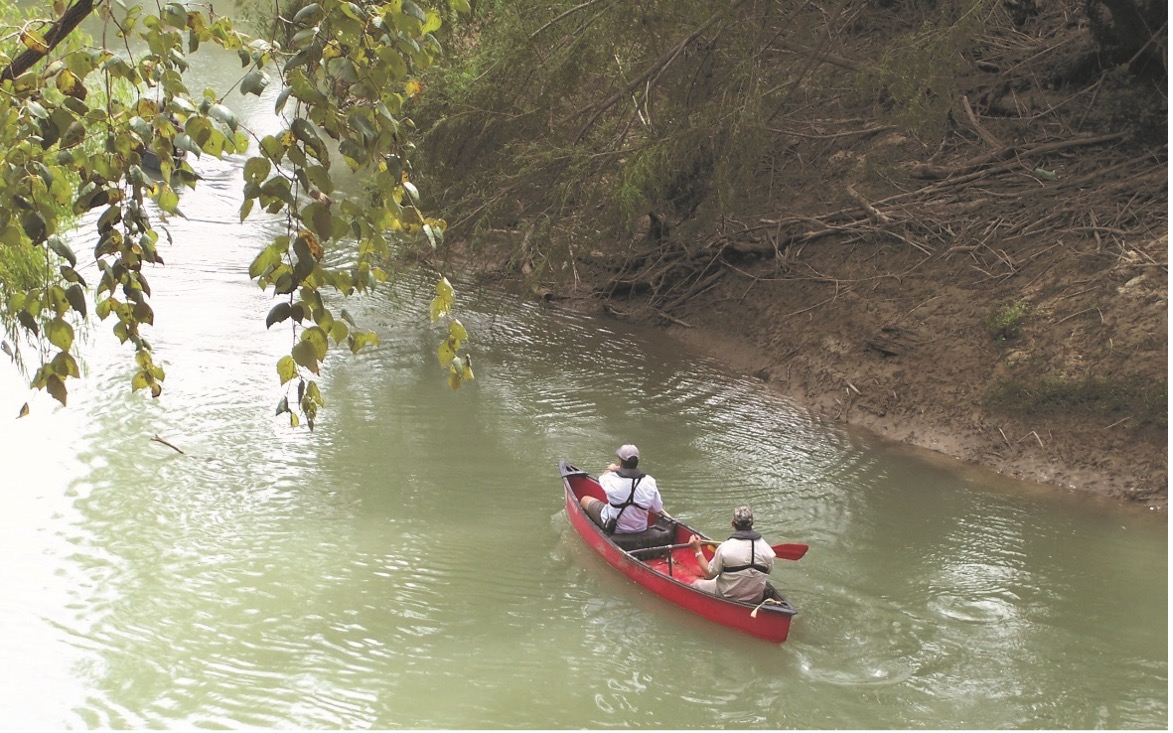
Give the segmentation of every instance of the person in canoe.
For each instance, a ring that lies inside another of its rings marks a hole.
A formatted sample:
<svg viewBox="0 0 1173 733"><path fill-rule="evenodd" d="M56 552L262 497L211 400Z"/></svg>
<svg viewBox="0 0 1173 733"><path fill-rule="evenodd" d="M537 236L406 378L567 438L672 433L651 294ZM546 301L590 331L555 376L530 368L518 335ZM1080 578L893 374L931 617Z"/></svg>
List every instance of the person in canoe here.
<svg viewBox="0 0 1173 733"><path fill-rule="evenodd" d="M753 527L753 515L749 506L741 505L734 510L732 520L733 534L716 548L711 560L707 560L701 550L702 539L693 534L689 542L693 549L703 576L692 583L694 587L709 593L732 600L756 603L776 595L774 588L767 581L776 556L772 548Z"/></svg>
<svg viewBox="0 0 1173 733"><path fill-rule="evenodd" d="M580 502L587 515L608 533L631 533L642 532L655 523L664 506L654 478L638 469L639 451L635 445L626 444L617 449L616 456L621 460L619 464L611 463L597 480L606 493L608 501L604 502L589 496L583 496Z"/></svg>

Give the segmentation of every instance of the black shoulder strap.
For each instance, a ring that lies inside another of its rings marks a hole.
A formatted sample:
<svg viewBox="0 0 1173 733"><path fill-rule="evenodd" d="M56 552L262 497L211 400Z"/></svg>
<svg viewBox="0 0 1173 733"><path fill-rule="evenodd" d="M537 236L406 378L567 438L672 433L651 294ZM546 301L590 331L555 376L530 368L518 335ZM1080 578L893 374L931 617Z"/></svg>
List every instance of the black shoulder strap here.
<svg viewBox="0 0 1173 733"><path fill-rule="evenodd" d="M647 512L647 507L642 506L634 501L634 495L637 487L641 481L645 474L641 474L632 480L631 490L626 500L622 504L609 503L614 508L618 508L619 511L612 521L613 526L617 524L624 511L630 506L635 506Z"/></svg>
<svg viewBox="0 0 1173 733"><path fill-rule="evenodd" d="M751 542L751 557L749 563L737 566L728 566L724 567L722 572L729 573L734 573L749 569L755 569L765 574L769 574L770 569L762 565L755 562L756 540L762 536L756 532L736 532L730 539L737 539ZM738 535L751 535L756 535L756 537Z"/></svg>
<svg viewBox="0 0 1173 733"><path fill-rule="evenodd" d="M634 502L634 495L639 484L644 476L643 474L640 475L632 480L631 489L627 498L624 502L617 504L610 501L610 505L615 508L624 509L629 506L635 506L646 511L648 508Z"/></svg>

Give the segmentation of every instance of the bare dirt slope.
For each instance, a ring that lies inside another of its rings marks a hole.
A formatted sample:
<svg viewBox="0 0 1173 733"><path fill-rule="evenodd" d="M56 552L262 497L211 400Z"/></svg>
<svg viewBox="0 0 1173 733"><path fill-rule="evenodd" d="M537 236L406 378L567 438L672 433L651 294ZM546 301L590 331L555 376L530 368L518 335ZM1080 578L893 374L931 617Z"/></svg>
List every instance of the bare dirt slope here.
<svg viewBox="0 0 1173 733"><path fill-rule="evenodd" d="M1022 268L1015 276L994 283L959 257L944 257L902 277L877 277L869 261L831 252L807 260L807 272L835 272L836 278L770 279L767 266L754 279L730 280L718 291L711 291L686 318L690 327L672 325L673 333L685 342L722 357L831 418L871 429L888 437L984 465L1016 477L1167 506L1167 431L1118 410L1083 412L1076 408L1026 415L987 404L990 386L1019 372L1148 380L1160 376L1166 364L1167 292L1164 271L1151 266L1166 259L1167 239L1139 244L1127 253L1078 253ZM1012 299L1028 298L1030 306L1019 335L1005 342L993 338L982 322ZM1110 276L1087 282L1074 267L1080 256L1114 258ZM941 281L941 274L958 269L972 273L959 283ZM743 298L743 293L760 289L766 297Z"/></svg>
<svg viewBox="0 0 1173 733"><path fill-rule="evenodd" d="M1046 377L1152 386L1151 398L1163 395L1167 364L1167 237L1119 248L1055 249L1024 262L1009 276L992 277L967 252L929 256L895 247L828 245L805 252L800 263L768 260L736 266L716 285L668 316L638 297L586 302L623 319L662 324L683 343L768 382L774 388L831 419L867 428L889 438L938 451L1022 479L1103 494L1167 509L1168 461L1167 428L1129 410L1136 405L1105 405L1098 393L1086 395L1087 409L1076 402L1026 415L989 397L994 386ZM1009 303L1029 302L1017 334L1003 341L991 334L987 320Z"/></svg>

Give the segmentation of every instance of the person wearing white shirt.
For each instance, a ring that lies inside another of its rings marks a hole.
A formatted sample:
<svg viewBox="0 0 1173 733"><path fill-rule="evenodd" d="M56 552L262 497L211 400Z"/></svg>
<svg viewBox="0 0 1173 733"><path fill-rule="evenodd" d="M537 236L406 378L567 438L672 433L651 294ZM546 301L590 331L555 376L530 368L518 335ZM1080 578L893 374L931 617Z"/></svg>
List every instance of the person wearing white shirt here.
<svg viewBox="0 0 1173 733"><path fill-rule="evenodd" d="M615 451L620 463L611 463L598 479L607 496L606 502L589 496L582 497L580 503L587 514L608 533L631 533L642 532L655 523L663 509L662 501L655 479L648 474L638 469L639 451L635 445L625 444Z"/></svg>

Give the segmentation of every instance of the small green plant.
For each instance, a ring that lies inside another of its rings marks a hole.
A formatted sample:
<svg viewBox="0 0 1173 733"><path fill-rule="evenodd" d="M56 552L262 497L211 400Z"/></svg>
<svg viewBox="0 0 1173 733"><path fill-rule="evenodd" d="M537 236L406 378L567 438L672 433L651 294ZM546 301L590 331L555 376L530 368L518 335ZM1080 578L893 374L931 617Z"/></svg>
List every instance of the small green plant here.
<svg viewBox="0 0 1173 733"><path fill-rule="evenodd" d="M1011 304L1005 305L986 318L983 324L988 333L996 340L1005 341L1012 339L1018 335L1021 324L1029 309L1029 304L1021 300Z"/></svg>

